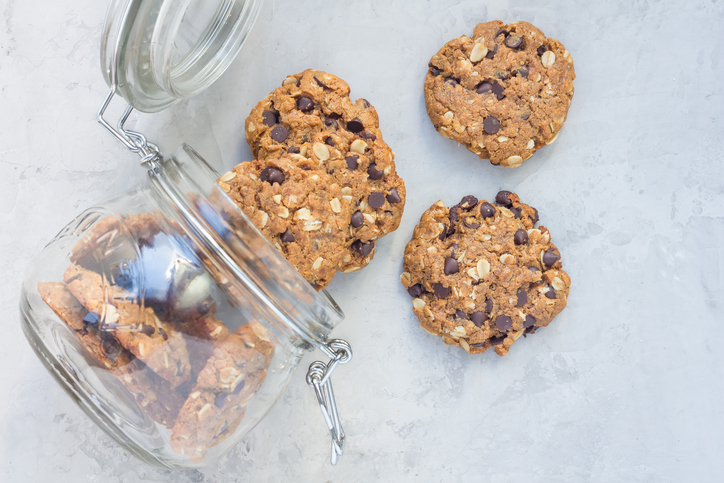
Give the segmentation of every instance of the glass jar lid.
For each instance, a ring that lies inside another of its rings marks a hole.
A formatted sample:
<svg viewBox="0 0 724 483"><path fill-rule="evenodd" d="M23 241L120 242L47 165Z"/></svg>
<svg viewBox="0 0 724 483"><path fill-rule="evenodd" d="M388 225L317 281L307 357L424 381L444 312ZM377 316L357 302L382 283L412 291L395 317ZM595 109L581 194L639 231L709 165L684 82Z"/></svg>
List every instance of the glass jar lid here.
<svg viewBox="0 0 724 483"><path fill-rule="evenodd" d="M214 82L232 62L240 50L257 17L263 0L112 0L106 16L101 43L101 61L104 78L110 87L116 79L118 93L133 107L144 112L157 112L185 98L196 95Z"/></svg>

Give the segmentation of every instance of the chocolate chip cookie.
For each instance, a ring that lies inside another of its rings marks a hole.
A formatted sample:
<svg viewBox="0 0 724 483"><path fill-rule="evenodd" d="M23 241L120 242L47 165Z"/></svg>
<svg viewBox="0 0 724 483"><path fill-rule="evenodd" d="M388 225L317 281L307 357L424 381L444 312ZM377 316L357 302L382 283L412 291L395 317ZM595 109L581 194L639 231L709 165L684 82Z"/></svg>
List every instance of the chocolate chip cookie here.
<svg viewBox="0 0 724 483"><path fill-rule="evenodd" d="M403 181L397 174L394 161L394 154L383 140L376 109L366 99L350 100L350 87L336 76L312 69L287 77L284 82L257 105L246 120L246 135L253 154L262 160L287 154L292 161L303 164L310 160L330 175L342 189L352 208L352 215L348 222L347 247L351 249L340 269L347 272L356 270L366 265L374 256L374 241L398 228L404 208L406 192Z"/></svg>
<svg viewBox="0 0 724 483"><path fill-rule="evenodd" d="M491 164L509 167L518 167L538 149L556 140L566 118L573 94L574 69L571 55L558 40L546 37L538 28L526 22L503 23L498 20L476 25L472 37L464 36L451 40L431 58L424 86L426 106L429 117L440 134L463 145L483 159L490 159Z"/></svg>
<svg viewBox="0 0 724 483"><path fill-rule="evenodd" d="M88 312L72 294L64 283L40 283L38 289L42 298L56 314L73 332L75 336L93 358L108 369L132 392L137 402L146 412L151 419L171 429L184 402L182 396L173 389L170 383L157 375L126 349L108 332L99 330L99 318L94 314Z"/></svg>
<svg viewBox="0 0 724 483"><path fill-rule="evenodd" d="M516 194L502 190L496 196L495 202L479 201L473 196L466 196L459 203L448 209L442 201L438 201L423 214L405 251L401 281L412 298L413 309L423 329L442 338L446 344L458 345L471 354L478 354L492 348L500 355L505 355L513 343L522 335L530 334L547 325L566 305L571 279L563 270L559 250L551 242L551 235L544 226L534 227L538 220L538 210L520 202Z"/></svg>
<svg viewBox="0 0 724 483"><path fill-rule="evenodd" d="M234 432L240 423L248 405L263 383L274 352L273 344L264 334L264 328L253 322L242 327L219 343L199 376L196 384L181 410L172 431L170 442L172 448L178 453L183 454L195 461L201 460L209 449L222 441Z"/></svg>
<svg viewBox="0 0 724 483"><path fill-rule="evenodd" d="M233 199L252 222L277 248L307 281L319 288L326 287L336 273L343 265L346 257L351 258L347 244L348 228L351 217L351 202L337 182L311 160L295 161L286 156L242 163L221 177L218 182L221 188Z"/></svg>

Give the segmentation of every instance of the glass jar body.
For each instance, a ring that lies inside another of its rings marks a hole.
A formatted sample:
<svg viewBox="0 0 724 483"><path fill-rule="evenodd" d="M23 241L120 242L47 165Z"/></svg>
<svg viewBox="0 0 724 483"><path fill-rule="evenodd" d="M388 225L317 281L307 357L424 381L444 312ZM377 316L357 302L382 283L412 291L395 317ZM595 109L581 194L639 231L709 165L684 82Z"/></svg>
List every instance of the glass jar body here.
<svg viewBox="0 0 724 483"><path fill-rule="evenodd" d="M209 464L225 453L264 417L285 389L305 350L326 339L330 329L344 317L326 293L317 294L271 246L215 183L215 173L189 147L183 147L170 159L153 167L148 183L86 211L63 229L33 263L22 288L21 316L24 333L43 363L82 409L121 445L148 463L169 468L191 468Z"/></svg>

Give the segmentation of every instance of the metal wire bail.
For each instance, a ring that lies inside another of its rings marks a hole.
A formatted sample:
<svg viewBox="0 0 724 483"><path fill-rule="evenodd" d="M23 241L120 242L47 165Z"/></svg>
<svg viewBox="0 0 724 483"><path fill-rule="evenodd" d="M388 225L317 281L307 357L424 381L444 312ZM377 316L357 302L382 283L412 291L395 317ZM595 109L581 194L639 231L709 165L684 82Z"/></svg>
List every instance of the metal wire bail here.
<svg viewBox="0 0 724 483"><path fill-rule="evenodd" d="M351 360L352 356L351 346L346 341L339 339L334 339L319 348L332 358L326 365L320 361L313 362L310 366L306 378L308 385L314 389L322 414L327 425L332 439L331 454L331 464L335 465L342 454L345 438L345 434L341 424L338 410L330 376L339 363L345 364Z"/></svg>

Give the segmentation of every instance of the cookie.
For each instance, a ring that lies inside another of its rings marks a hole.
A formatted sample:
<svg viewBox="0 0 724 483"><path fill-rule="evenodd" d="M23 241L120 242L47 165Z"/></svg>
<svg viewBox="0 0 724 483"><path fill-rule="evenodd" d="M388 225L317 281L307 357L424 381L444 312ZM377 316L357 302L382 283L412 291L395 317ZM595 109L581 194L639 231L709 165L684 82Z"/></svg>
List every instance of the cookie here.
<svg viewBox="0 0 724 483"><path fill-rule="evenodd" d="M168 381L175 387L191 378L191 367L184 337L169 324L158 319L152 309L148 307L142 308L133 301L128 299L119 286L109 284L101 275L74 264L65 271L64 280L73 295L85 308L99 318L107 330L111 331L121 344L160 376Z"/></svg>
<svg viewBox="0 0 724 483"><path fill-rule="evenodd" d="M170 443L173 450L188 457L194 461L200 461L209 449L218 444L234 432L242 420L247 407L263 383L274 352L273 346L261 327L253 323L241 327L218 345L199 376L196 384L181 410L172 431Z"/></svg>
<svg viewBox="0 0 724 483"><path fill-rule="evenodd" d="M326 287L343 264L348 251L346 244L351 214L351 205L337 182L323 170L316 167L311 160L296 163L287 156L242 163L219 179L219 184L261 232L279 250L304 278L317 288Z"/></svg>
<svg viewBox="0 0 724 483"><path fill-rule="evenodd" d="M375 108L366 99L350 100L350 87L336 76L311 69L286 78L282 84L256 105L246 120L246 137L256 159L279 157L286 152L294 162L305 163L310 160L333 177L351 203L353 215L348 224L347 246L350 250L348 260L343 264L342 271L348 272L360 269L370 261L374 254L374 241L397 229L404 209L406 194L404 183L397 174L394 161L394 154L388 145L384 142Z"/></svg>
<svg viewBox="0 0 724 483"><path fill-rule="evenodd" d="M73 263L77 263L85 268L92 268L94 261L92 255L97 249L101 251L100 258L104 258L106 250L111 249L121 234L128 234L139 240L151 240L161 229L157 221L157 217L149 213L123 215L121 219L109 216L97 221L92 227L76 244L72 250L70 258Z"/></svg>
<svg viewBox="0 0 724 483"><path fill-rule="evenodd" d="M537 210L520 202L516 194L504 190L497 194L495 202L479 201L473 196L467 196L449 210L441 200L424 212L405 251L401 280L411 297L414 312L425 330L442 338L446 344L458 345L471 354L477 354L492 348L500 355L505 355L513 343L522 335L530 334L547 325L566 305L571 280L562 267L561 256L545 226L534 227L539 218Z"/></svg>
<svg viewBox="0 0 724 483"><path fill-rule="evenodd" d="M137 359L127 350L109 333L98 329L98 318L86 310L63 283L39 283L38 290L42 298L56 314L73 332L76 337L94 358L113 373L133 394L138 403L146 412L151 419L171 429L184 402L180 394L174 391L169 382L164 380L148 369L144 363Z"/></svg>
<svg viewBox="0 0 724 483"><path fill-rule="evenodd" d="M510 167L518 167L538 149L555 141L564 123L574 93L573 84L575 74L571 55L558 40L546 37L538 28L526 22L503 23L498 20L479 24L475 27L472 37L462 36L447 43L431 58L424 86L426 108L431 121L440 134L463 145L483 159L489 159L492 164Z"/></svg>

